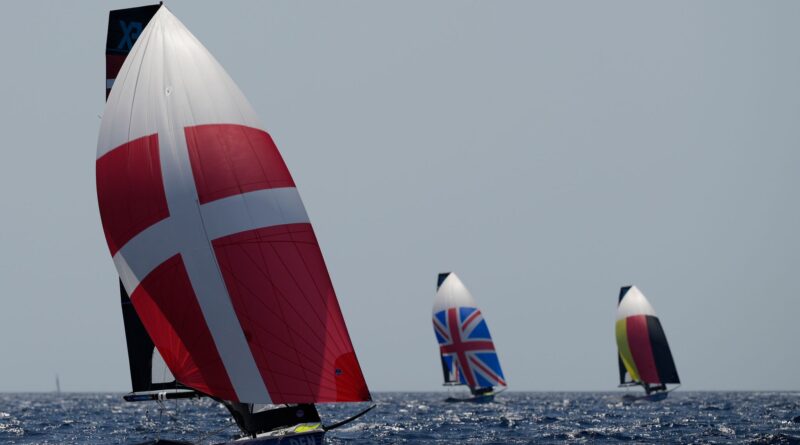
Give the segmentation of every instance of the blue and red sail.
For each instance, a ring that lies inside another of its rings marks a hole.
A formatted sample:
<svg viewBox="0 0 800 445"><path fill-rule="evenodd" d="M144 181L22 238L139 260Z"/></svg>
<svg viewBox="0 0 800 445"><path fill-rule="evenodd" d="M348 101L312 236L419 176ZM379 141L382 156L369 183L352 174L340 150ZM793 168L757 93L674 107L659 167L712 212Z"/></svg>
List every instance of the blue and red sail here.
<svg viewBox="0 0 800 445"><path fill-rule="evenodd" d="M433 312L433 322L434 330L439 346L445 384L466 384L472 391L497 386L506 386L505 378L486 322L473 297L454 273L440 274Z"/></svg>

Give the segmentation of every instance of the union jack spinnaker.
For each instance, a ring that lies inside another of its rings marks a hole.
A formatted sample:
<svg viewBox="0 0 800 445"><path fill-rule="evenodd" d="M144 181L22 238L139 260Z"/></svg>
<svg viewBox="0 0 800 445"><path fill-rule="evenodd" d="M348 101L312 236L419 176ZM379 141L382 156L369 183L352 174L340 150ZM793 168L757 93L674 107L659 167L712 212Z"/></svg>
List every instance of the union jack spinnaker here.
<svg viewBox="0 0 800 445"><path fill-rule="evenodd" d="M648 394L654 391L666 391L666 384L679 384L680 380L674 362L664 331L654 309L639 289L634 286L621 287L618 303L615 332L618 349L618 358L620 385L642 385Z"/></svg>
<svg viewBox="0 0 800 445"><path fill-rule="evenodd" d="M487 324L472 295L455 273L443 273L438 276L437 290L433 307L433 328L439 345L441 362L445 385L467 385L473 394L480 394L496 386L507 386Z"/></svg>
<svg viewBox="0 0 800 445"><path fill-rule="evenodd" d="M208 51L165 6L156 6L111 12L107 45L106 103L97 147L96 174L98 202L105 236L123 286L123 309L128 295L135 312L127 311L125 322L139 323L178 383L203 394L233 403L307 404L321 402L367 401L371 398L353 347L318 243L295 184L270 135L263 128L242 92ZM142 350L152 355L152 345L144 344Z"/></svg>

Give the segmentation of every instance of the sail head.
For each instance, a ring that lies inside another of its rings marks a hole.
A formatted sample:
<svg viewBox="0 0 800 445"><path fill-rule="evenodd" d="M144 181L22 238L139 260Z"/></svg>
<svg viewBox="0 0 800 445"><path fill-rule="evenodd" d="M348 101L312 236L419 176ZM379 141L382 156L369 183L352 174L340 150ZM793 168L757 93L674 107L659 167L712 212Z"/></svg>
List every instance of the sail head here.
<svg viewBox="0 0 800 445"><path fill-rule="evenodd" d="M433 307L433 325L436 338L440 348L440 357L445 384L460 384L469 386L471 390L496 386L507 386L487 324L473 297L461 280L453 273L439 274L437 290Z"/></svg>

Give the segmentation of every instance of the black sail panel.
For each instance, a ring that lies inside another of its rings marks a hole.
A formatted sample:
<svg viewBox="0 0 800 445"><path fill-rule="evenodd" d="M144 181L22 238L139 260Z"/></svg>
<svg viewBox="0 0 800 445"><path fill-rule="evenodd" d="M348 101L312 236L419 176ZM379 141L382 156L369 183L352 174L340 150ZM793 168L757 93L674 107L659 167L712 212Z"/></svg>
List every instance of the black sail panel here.
<svg viewBox="0 0 800 445"><path fill-rule="evenodd" d="M161 6L159 5L144 6L110 11L109 17L106 47L106 99L125 59L139 35Z"/></svg>
<svg viewBox="0 0 800 445"><path fill-rule="evenodd" d="M120 291L122 312L125 331L132 386L133 392L143 391L147 391L151 389L152 372L152 360L154 349L154 345L138 316L126 291L120 280Z"/></svg>
<svg viewBox="0 0 800 445"><path fill-rule="evenodd" d="M177 388L176 383L169 374L169 381L159 381L158 376L153 375L153 360L157 353L154 344L145 329L124 287L120 280L120 291L122 312L125 331L132 387L133 392L151 391Z"/></svg>
<svg viewBox="0 0 800 445"><path fill-rule="evenodd" d="M621 287L618 301L618 305L622 300L627 292L631 289L632 286L625 286Z"/></svg>
<svg viewBox="0 0 800 445"><path fill-rule="evenodd" d="M459 383L451 371L452 363L448 363L447 359L443 356L441 356L441 360L443 375L444 383L446 384L455 383Z"/></svg>
<svg viewBox="0 0 800 445"><path fill-rule="evenodd" d="M447 278L450 274L450 272L445 272L447 273L441 273L438 275L437 284L437 291L438 291L442 284Z"/></svg>
<svg viewBox="0 0 800 445"><path fill-rule="evenodd" d="M647 326L654 360L661 384L666 384L670 383L675 384L681 383L678 375L671 352L664 331L658 318L654 316L647 316Z"/></svg>
<svg viewBox="0 0 800 445"><path fill-rule="evenodd" d="M625 376L626 378L627 371L619 354L618 355L617 353L619 370L620 384L624 384L629 382L631 381L626 381Z"/></svg>

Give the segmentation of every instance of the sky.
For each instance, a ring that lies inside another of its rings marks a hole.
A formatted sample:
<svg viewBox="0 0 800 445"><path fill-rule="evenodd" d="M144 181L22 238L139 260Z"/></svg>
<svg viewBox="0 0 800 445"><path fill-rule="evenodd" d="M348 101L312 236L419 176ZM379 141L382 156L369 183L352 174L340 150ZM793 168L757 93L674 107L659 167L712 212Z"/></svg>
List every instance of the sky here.
<svg viewBox="0 0 800 445"><path fill-rule="evenodd" d="M166 5L212 52L244 92L279 147L299 189L321 245L363 371L372 391L429 391L441 389L441 372L430 317L438 272L455 271L475 296L489 324L511 390L614 390L618 382L614 323L619 286L635 283L649 299L661 319L685 390L799 390L800 220L797 192L800 181L800 26L800 2L639 2L421 1L393 2L195 2L170 0ZM108 10L139 5L129 2L8 2L0 35L0 128L2 132L0 273L0 391L53 391L57 373L65 391L128 391L130 385L115 271L101 229L93 177L97 138L104 102L104 49Z"/></svg>

